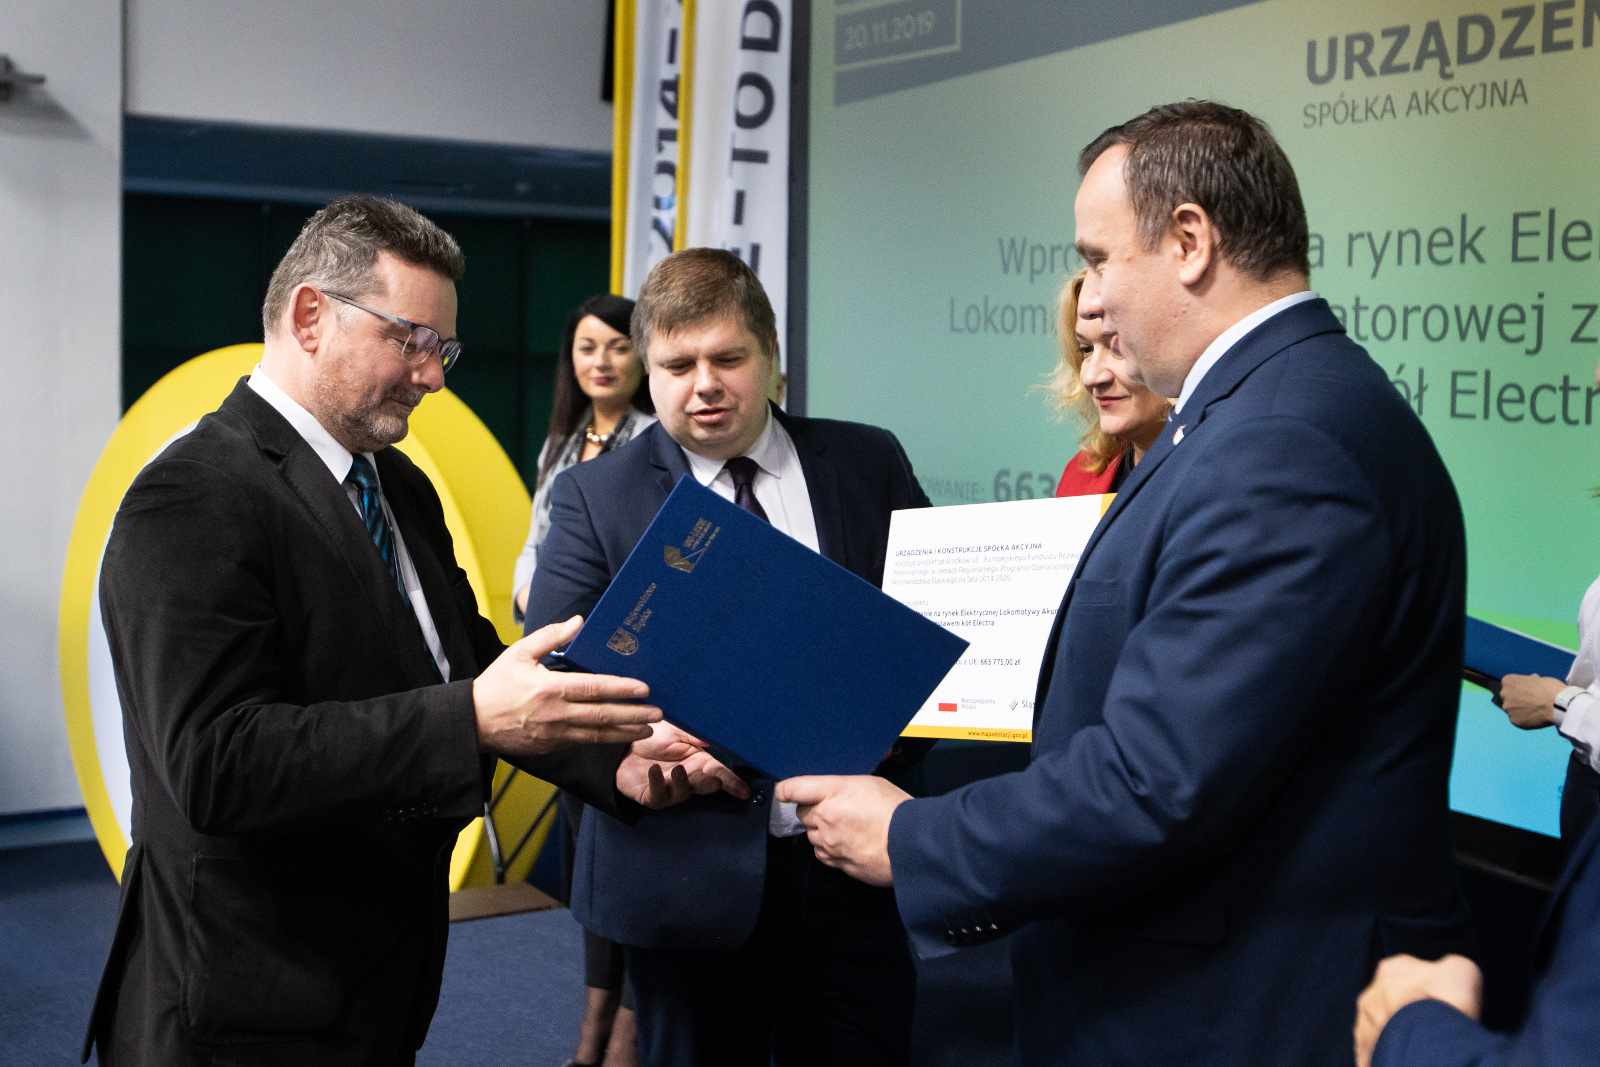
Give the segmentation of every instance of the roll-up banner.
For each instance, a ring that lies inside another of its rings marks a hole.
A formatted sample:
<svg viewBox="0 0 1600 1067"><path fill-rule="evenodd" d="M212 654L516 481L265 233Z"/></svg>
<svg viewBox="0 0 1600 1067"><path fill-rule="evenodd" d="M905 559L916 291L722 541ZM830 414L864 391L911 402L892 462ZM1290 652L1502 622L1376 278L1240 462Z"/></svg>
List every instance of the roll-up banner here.
<svg viewBox="0 0 1600 1067"><path fill-rule="evenodd" d="M631 110L618 109L617 210L621 247L614 247L613 288L634 297L654 264L676 247L717 247L735 252L760 277L775 310L779 337L786 337L792 12L790 0L619 0L616 100L631 101Z"/></svg>
<svg viewBox="0 0 1600 1067"><path fill-rule="evenodd" d="M694 71L685 226L686 246L724 248L740 256L761 279L777 317L778 337L786 336L789 141L792 25L790 0L696 0L694 23Z"/></svg>
<svg viewBox="0 0 1600 1067"><path fill-rule="evenodd" d="M614 169L614 233L621 235L620 246L613 244L612 288L624 295L634 298L653 265L678 246L678 193L680 177L680 95L684 88L684 4L679 0L618 0L615 102L617 109Z"/></svg>

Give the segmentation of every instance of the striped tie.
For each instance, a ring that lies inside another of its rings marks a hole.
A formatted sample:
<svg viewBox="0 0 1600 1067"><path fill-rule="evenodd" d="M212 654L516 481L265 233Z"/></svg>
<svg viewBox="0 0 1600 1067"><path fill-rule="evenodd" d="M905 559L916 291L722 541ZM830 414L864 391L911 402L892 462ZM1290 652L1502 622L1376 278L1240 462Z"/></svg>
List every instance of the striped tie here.
<svg viewBox="0 0 1600 1067"><path fill-rule="evenodd" d="M393 532L383 509L377 475L365 455L355 454L345 482L357 488L359 506L372 541L394 580L402 598L410 606L410 600L401 577Z"/></svg>

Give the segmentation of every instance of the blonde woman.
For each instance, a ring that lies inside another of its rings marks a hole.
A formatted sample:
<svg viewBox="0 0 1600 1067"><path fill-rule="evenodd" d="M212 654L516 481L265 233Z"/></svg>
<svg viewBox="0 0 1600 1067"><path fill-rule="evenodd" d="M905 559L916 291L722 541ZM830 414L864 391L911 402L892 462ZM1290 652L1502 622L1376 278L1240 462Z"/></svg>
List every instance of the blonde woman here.
<svg viewBox="0 0 1600 1067"><path fill-rule="evenodd" d="M1057 336L1062 358L1046 384L1054 396L1057 412L1073 414L1086 428L1079 440L1081 448L1065 468L1054 494L1059 497L1115 492L1158 437L1165 424L1172 403L1129 378L1125 362L1106 342L1099 319L1080 318L1077 310L1087 272L1080 270L1064 287L1058 303Z"/></svg>

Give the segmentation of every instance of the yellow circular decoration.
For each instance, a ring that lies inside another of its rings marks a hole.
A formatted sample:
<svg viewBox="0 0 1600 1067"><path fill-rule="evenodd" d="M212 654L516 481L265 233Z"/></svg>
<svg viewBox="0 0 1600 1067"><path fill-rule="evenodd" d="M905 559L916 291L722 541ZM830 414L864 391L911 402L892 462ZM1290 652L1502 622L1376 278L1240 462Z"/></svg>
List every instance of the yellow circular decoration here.
<svg viewBox="0 0 1600 1067"><path fill-rule="evenodd" d="M224 347L191 360L164 376L129 409L99 458L83 494L72 531L63 579L59 621L61 682L72 758L91 823L111 868L120 877L128 844L131 793L116 693L98 605L99 566L115 515L129 486L145 465L220 403L260 359L262 344ZM532 506L519 475L491 433L458 397L444 389L414 411L409 436L398 446L425 472L438 491L458 562L466 574L481 608L507 643L521 635L511 615L510 576L527 531ZM553 786L520 774L495 812L502 840L515 844L553 793ZM462 832L451 860L450 888L489 884L493 878L481 818ZM507 878L524 878L548 831L548 820L530 840ZM501 783L509 770L502 763L495 780Z"/></svg>

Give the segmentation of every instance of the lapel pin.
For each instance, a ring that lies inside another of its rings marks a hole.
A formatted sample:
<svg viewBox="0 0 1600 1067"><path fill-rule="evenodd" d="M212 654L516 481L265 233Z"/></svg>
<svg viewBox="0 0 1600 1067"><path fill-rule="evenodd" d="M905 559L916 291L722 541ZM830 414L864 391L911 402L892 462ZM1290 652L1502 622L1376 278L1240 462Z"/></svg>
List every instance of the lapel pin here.
<svg viewBox="0 0 1600 1067"><path fill-rule="evenodd" d="M1171 438L1174 445L1180 443L1183 438L1186 424L1178 427Z"/></svg>

